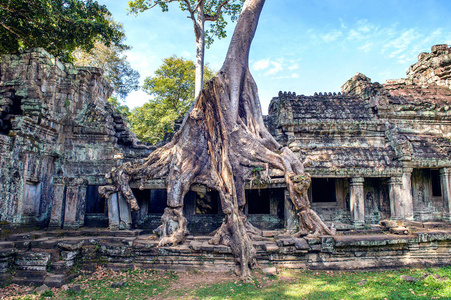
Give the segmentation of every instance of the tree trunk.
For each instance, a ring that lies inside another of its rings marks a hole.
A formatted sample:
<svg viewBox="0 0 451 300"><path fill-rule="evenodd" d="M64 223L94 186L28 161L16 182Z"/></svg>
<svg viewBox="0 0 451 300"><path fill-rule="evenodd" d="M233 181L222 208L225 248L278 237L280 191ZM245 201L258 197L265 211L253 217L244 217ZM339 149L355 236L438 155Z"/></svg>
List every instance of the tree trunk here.
<svg viewBox="0 0 451 300"><path fill-rule="evenodd" d="M195 98L197 98L203 88L203 71L204 67L205 45L205 31L204 27L205 25L204 4L203 0L199 2L197 9L197 19L194 26L195 27L196 49L196 59L195 82Z"/></svg>
<svg viewBox="0 0 451 300"><path fill-rule="evenodd" d="M186 220L183 215L183 198L193 183L202 184L219 192L222 209L225 215L224 222L210 242L214 244L222 244L230 246L234 254L240 275L244 280L250 278L250 269L256 262L251 237L260 233L247 220L243 212L245 201L245 182L251 180L256 168L262 170L260 176L267 178L269 168L279 169L284 172L288 191L298 213L300 229L299 235L332 233L310 207L306 192L310 184L310 176L304 172L303 164L289 149L278 144L264 126L256 85L249 71L248 60L250 47L265 0L246 0L229 47L228 53L222 68L200 93L191 109L186 116L180 129L174 136L171 142L153 152L142 165L127 163L109 174L112 185L101 187L99 192L107 196L119 190L131 205L132 209L137 209L137 203L129 185L130 180L141 180L166 177L168 194L167 207L162 218L162 224L158 230L161 235L160 245L174 245L183 241L188 232Z"/></svg>

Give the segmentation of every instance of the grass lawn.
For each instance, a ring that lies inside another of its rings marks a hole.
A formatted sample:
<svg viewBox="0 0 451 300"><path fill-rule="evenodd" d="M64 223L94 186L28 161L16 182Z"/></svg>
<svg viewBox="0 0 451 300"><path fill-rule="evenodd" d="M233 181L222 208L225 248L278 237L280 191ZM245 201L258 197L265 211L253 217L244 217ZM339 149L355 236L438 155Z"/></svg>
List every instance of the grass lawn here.
<svg viewBox="0 0 451 300"><path fill-rule="evenodd" d="M99 267L93 274L80 276L63 288L54 288L40 295L31 287L21 287L10 285L0 290L0 299L213 299L313 299L451 299L451 267L439 268L384 271L369 271L363 272L283 270L275 276L266 276L256 270L253 283L243 283L230 273L204 273L194 270L180 273L146 270L133 270L116 272ZM417 278L416 282L407 281L400 276L405 275Z"/></svg>

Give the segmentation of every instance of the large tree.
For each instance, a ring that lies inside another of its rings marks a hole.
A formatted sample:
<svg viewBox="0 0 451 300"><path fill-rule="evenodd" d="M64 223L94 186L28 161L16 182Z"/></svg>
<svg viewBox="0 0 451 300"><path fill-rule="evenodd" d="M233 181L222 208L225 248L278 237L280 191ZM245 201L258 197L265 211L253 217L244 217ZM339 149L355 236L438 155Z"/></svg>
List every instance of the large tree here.
<svg viewBox="0 0 451 300"><path fill-rule="evenodd" d="M147 77L144 81L143 90L154 98L152 98L142 106L133 109L129 117L131 128L140 140L154 144L163 139L166 132L173 132L174 122L178 119L182 119L191 106L194 100L195 72L195 63L189 60L173 56L163 60L163 64L155 71L155 75ZM214 75L213 71L207 66L204 66L204 77L205 81L210 80Z"/></svg>
<svg viewBox="0 0 451 300"><path fill-rule="evenodd" d="M100 41L106 45L115 44L119 45L124 35L122 31L109 21L111 14L104 5L100 5L95 1L87 0L1 0L0 6L0 54L13 53L25 48L42 47L56 56L70 58L70 53L78 47L88 51L93 48L96 41Z"/></svg>
<svg viewBox="0 0 451 300"><path fill-rule="evenodd" d="M226 33L225 29L227 22L224 16L230 16L232 22L236 20L243 4L244 0L134 0L129 2L130 11L135 14L159 6L163 12L168 11L168 4L172 2L178 2L182 11L188 11L188 17L193 21L196 44L196 61L195 96L198 96L203 87L203 78L204 60L205 46L209 47L213 42L215 37L222 38L226 37ZM210 29L205 29L205 21L212 21Z"/></svg>
<svg viewBox="0 0 451 300"><path fill-rule="evenodd" d="M270 169L278 169L284 172L286 185L299 217L299 235L333 234L311 208L306 193L311 181L298 157L287 147L283 147L273 138L264 125L256 85L250 73L248 63L250 47L265 0L246 0L231 41L224 64L216 76L208 82L184 120L180 129L174 136L171 142L156 150L142 163L135 164L127 163L108 174L111 185L100 187L99 192L107 197L119 191L130 204L132 209L140 209L129 185L130 180L141 181L153 178L166 178L168 194L167 205L162 218L160 245L176 244L184 240L187 233L187 221L183 214L183 199L193 183L201 184L218 191L220 196L222 209L225 215L223 223L209 243L224 244L230 246L234 254L241 277L246 280L250 275L250 269L255 263L256 251L252 244L251 238L260 232L247 221L243 211L245 200L244 186L246 182L252 180L256 169L262 170L260 177L268 178Z"/></svg>
<svg viewBox="0 0 451 300"><path fill-rule="evenodd" d="M112 45L108 46L100 42L96 42L93 49L88 52L78 48L71 54L74 60L74 65L79 66L97 67L103 69L104 73L103 76L110 84L114 90L114 97L117 97L123 100L131 92L139 89L139 73L131 67L124 52L130 49L130 47L123 45Z"/></svg>

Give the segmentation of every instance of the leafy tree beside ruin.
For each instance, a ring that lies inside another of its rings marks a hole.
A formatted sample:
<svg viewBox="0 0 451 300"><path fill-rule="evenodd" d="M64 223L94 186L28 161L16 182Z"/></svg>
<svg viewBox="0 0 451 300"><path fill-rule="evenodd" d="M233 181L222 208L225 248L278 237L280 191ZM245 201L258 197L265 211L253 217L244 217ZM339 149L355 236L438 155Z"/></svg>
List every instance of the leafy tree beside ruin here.
<svg viewBox="0 0 451 300"><path fill-rule="evenodd" d="M194 101L195 77L195 65L193 61L173 56L163 60L163 64L155 71L155 75L147 77L144 81L143 90L153 98L143 105L132 110L129 117L131 128L140 140L154 144L163 139L166 132L173 132L174 126L174 122L178 119L182 119ZM205 81L210 80L214 75L213 71L207 66L204 66Z"/></svg>
<svg viewBox="0 0 451 300"><path fill-rule="evenodd" d="M93 48L96 42L100 42L108 46L121 44L124 34L115 24L110 22L109 18L111 14L105 6L91 0L20 0L8 1L2 0L0 6L0 55L17 52L23 49L29 48L42 47L55 56L70 59L70 53L78 47L87 52Z"/></svg>
<svg viewBox="0 0 451 300"><path fill-rule="evenodd" d="M169 3L176 2L179 4L181 11L188 11L188 18L192 20L194 26L194 30L196 42L196 71L195 96L197 97L202 89L203 85L204 56L205 46L209 47L213 42L215 37L220 39L226 37L226 33L225 29L227 24L226 15L233 21L237 19L244 1L245 0L134 0L129 2L130 13L136 14L158 6L165 12L169 9ZM211 22L209 29L205 29L205 22Z"/></svg>
<svg viewBox="0 0 451 300"><path fill-rule="evenodd" d="M131 67L124 52L131 48L127 46L112 45L108 46L100 42L96 42L93 49L88 52L78 48L70 54L74 59L74 65L80 67L85 66L101 68L104 72L103 76L110 84L113 88L115 97L123 100L131 92L139 89L139 80L140 74Z"/></svg>

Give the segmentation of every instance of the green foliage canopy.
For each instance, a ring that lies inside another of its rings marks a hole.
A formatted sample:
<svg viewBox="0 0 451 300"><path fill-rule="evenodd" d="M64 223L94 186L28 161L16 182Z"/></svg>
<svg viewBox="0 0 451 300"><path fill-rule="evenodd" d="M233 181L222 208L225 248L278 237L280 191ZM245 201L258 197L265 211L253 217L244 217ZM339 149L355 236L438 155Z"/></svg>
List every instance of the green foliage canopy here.
<svg viewBox="0 0 451 300"><path fill-rule="evenodd" d="M121 113L123 116L128 117L130 114L129 106L121 104L118 100L117 97L110 97L108 100L108 101L113 107L116 112Z"/></svg>
<svg viewBox="0 0 451 300"><path fill-rule="evenodd" d="M123 100L132 91L139 90L139 73L131 67L130 63L126 59L126 55L124 55L124 48L116 45L110 45L109 47L97 41L91 51L87 52L79 48L72 53L74 60L74 64L77 66L84 66L97 67L104 70L104 77L111 85L114 89L114 95Z"/></svg>
<svg viewBox="0 0 451 300"><path fill-rule="evenodd" d="M163 64L155 72L155 76L146 78L143 86L143 90L154 98L142 106L132 110L129 117L131 128L140 140L154 144L163 139L166 132L172 132L174 127L175 120L184 116L189 109L194 99L195 73L195 65L193 61L173 56L163 60ZM206 82L214 76L214 73L207 65L204 69L204 78Z"/></svg>
<svg viewBox="0 0 451 300"><path fill-rule="evenodd" d="M237 20L241 10L244 0L134 0L128 2L129 6L129 11L134 14L145 11L159 5L163 12L170 10L168 4L172 2L178 2L181 10L189 12L189 17L195 22L198 12L196 8L203 2L205 21L211 21L210 28L211 29L205 30L205 36L207 49L214 41L215 36L220 39L226 37L226 33L225 29L227 25L227 21L225 16L228 16L232 22Z"/></svg>
<svg viewBox="0 0 451 300"><path fill-rule="evenodd" d="M112 44L120 46L124 34L116 24L109 21L111 14L106 7L93 0L0 0L0 54L14 53L25 48L42 47L53 55L70 60L70 53L78 47L85 51L92 49L95 42L99 41L108 46Z"/></svg>

